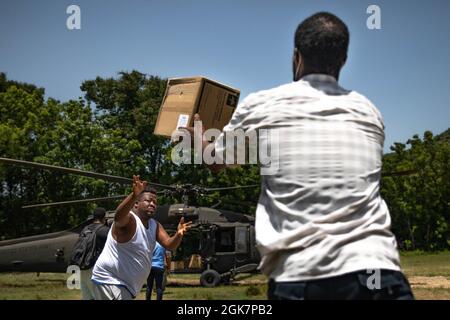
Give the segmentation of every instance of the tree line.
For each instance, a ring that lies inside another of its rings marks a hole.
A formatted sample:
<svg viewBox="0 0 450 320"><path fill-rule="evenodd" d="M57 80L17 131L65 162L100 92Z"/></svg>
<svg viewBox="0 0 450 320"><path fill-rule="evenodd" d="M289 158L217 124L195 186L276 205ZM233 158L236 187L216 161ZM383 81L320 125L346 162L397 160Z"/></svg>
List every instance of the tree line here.
<svg viewBox="0 0 450 320"><path fill-rule="evenodd" d="M83 82L80 87L84 97L64 102L51 98L45 99L45 90L30 84L8 80L5 73L0 73L0 156L127 177L137 174L149 181L165 184L186 183L211 187L259 184L259 169L255 166L245 166L235 169L228 169L215 177L201 165L175 165L170 160L172 147L167 139L153 135L153 131L164 94L167 80L154 76L148 76L137 71L119 73L116 78L97 78ZM450 247L449 177L450 135L448 131L435 137L428 130L421 139L416 135L404 144L396 143L391 148L392 152L384 156L384 172L414 170L412 175L383 177L381 192L391 211L393 229L402 248L409 249L440 250ZM86 203L68 206L22 209L24 204L71 200L127 194L131 188L118 184L90 178L0 164L0 236L5 239L65 229L84 221L97 204L113 210L119 202L110 200L96 204ZM260 188L252 188L205 195L192 200L193 204L208 206L219 203L221 208L254 215ZM159 203L174 203L182 200L163 197Z"/></svg>

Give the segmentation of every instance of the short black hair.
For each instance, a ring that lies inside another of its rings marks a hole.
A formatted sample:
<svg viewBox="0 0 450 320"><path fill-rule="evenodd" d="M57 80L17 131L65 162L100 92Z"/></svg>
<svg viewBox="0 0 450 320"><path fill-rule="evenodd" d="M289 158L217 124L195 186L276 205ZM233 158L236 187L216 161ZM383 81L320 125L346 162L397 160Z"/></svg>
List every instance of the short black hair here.
<svg viewBox="0 0 450 320"><path fill-rule="evenodd" d="M104 218L106 214L106 210L105 209L101 207L97 207L94 212L93 217L94 215L94 219L99 220L103 219Z"/></svg>
<svg viewBox="0 0 450 320"><path fill-rule="evenodd" d="M157 194L157 190L155 188L147 186L144 191L141 192L138 197L137 201L140 201L142 197L145 193L151 193L156 195Z"/></svg>
<svg viewBox="0 0 450 320"><path fill-rule="evenodd" d="M343 64L346 60L349 43L349 32L345 23L335 15L327 12L320 12L313 15L301 22L297 28L295 35L295 46L300 53L306 66L316 72L330 74L338 74Z"/></svg>

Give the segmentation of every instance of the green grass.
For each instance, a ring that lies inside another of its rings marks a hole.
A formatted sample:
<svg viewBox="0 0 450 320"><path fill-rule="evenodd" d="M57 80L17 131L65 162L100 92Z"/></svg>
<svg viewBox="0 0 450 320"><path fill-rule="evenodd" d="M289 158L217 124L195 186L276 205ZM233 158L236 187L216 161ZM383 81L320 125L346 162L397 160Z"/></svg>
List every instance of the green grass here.
<svg viewBox="0 0 450 320"><path fill-rule="evenodd" d="M259 285L225 285L214 288L192 287L174 287L168 286L164 293L164 299L167 300L250 300L248 299L257 300L266 299L267 286L264 284ZM145 299L145 294L142 292L136 299ZM156 297L153 293L152 298Z"/></svg>
<svg viewBox="0 0 450 320"><path fill-rule="evenodd" d="M57 273L43 273L39 276L35 273L2 273L0 276L0 300L75 300L80 299L81 295L80 290L69 290L66 285L67 274ZM194 300L226 300L265 299L267 289L264 283L259 285L225 285L214 288L205 288L191 285L181 286L168 286L164 294L164 298L170 300L177 300L181 299ZM185 274L183 275L171 275L170 277L175 279L194 280L198 280L199 274ZM145 292L143 289L136 299L145 299ZM251 278L264 279L262 275L256 275Z"/></svg>
<svg viewBox="0 0 450 320"><path fill-rule="evenodd" d="M404 271L407 276L442 276L450 278L450 251L446 251L433 254L425 253L409 252L401 254L401 263Z"/></svg>
<svg viewBox="0 0 450 320"><path fill-rule="evenodd" d="M39 277L34 273L1 273L0 278L0 300L9 299L19 300L23 299L38 300L71 300L80 298L80 291L66 289L67 274L43 273ZM262 299L266 298L267 285L264 283L265 277L261 275L240 275L236 279L259 280L262 284L230 285L224 285L214 288L204 288L193 285L199 278L199 274L184 274L182 275L171 275L170 279L183 281L192 280L188 285L182 286L168 286L163 297L168 300L176 300L180 299L191 300L226 300L231 299L235 300ZM411 253L402 253L401 258L403 269L409 278L419 276L428 277L441 276L450 280L450 252L442 252L435 254ZM417 299L450 299L450 288L439 287L431 288L421 286L413 287L413 291ZM144 299L146 294L142 290L136 299Z"/></svg>
<svg viewBox="0 0 450 320"><path fill-rule="evenodd" d="M57 300L62 299L67 300L80 299L80 290L67 290L66 283L67 275L60 273L44 273L39 276L35 273L4 273L0 275L0 300L20 300L24 299L29 300Z"/></svg>

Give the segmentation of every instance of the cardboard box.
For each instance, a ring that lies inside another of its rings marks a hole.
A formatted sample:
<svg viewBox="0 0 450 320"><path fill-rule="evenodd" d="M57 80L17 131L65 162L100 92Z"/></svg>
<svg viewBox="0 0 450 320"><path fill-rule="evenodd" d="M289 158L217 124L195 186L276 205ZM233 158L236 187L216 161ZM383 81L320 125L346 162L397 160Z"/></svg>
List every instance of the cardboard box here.
<svg viewBox="0 0 450 320"><path fill-rule="evenodd" d="M192 254L194 255L191 255L188 267L190 269L198 269L202 268L202 261L201 256L197 254Z"/></svg>
<svg viewBox="0 0 450 320"><path fill-rule="evenodd" d="M170 270L172 271L179 270L183 270L185 268L184 263L184 261L172 261L171 263Z"/></svg>
<svg viewBox="0 0 450 320"><path fill-rule="evenodd" d="M177 78L169 79L164 98L159 113L154 132L154 134L169 137L179 127L186 127L193 126L193 117L195 113L199 113L201 119L205 130L212 128L216 128L220 130L228 123L238 103L240 92L241 91L203 77L195 77L191 78Z"/></svg>

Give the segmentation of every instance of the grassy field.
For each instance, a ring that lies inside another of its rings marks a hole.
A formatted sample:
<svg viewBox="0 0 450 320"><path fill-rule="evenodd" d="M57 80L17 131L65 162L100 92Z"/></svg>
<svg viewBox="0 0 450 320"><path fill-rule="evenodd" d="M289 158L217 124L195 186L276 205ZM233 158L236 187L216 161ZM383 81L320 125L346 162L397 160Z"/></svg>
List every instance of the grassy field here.
<svg viewBox="0 0 450 320"><path fill-rule="evenodd" d="M442 252L437 254L415 253L401 253L401 259L402 267L405 273L409 276L423 276L427 277L442 276L450 279L450 252Z"/></svg>
<svg viewBox="0 0 450 320"><path fill-rule="evenodd" d="M169 284L166 289L164 298L168 300L176 300L180 299L193 300L203 299L208 300L226 300L230 299L243 300L253 299L251 300L265 299L267 287L265 283L265 279L262 275L246 276L237 277L238 283L230 285L224 285L214 288L203 288L195 285L200 275L170 275ZM450 299L450 252L444 252L437 254L408 253L402 254L402 266L413 288L414 293L417 299ZM0 277L0 299L12 299L53 300L60 299L71 300L80 298L80 290L67 290L66 281L68 275L64 274L46 273L38 276L34 273L2 273ZM136 299L144 299L145 295L143 290Z"/></svg>
<svg viewBox="0 0 450 320"><path fill-rule="evenodd" d="M43 273L38 276L34 273L4 273L0 275L0 300L10 299L17 300L25 299L32 300L54 300L58 299L69 300L80 299L80 291L67 289L66 284L67 274ZM166 289L163 297L168 300L177 300L181 299L194 300L228 300L235 299L239 300L252 299L265 299L266 285L265 283L254 285L225 285L214 288L204 288L193 284L199 277L199 275L173 275L169 277L169 284ZM190 283L179 285L170 285L170 283L178 280ZM137 299L145 300L145 292L143 289ZM264 278L260 275L255 277L263 282Z"/></svg>
<svg viewBox="0 0 450 320"><path fill-rule="evenodd" d="M401 258L402 267L410 282L414 293L417 299L426 300L450 300L450 252L442 252L438 254L412 253L402 253Z"/></svg>

